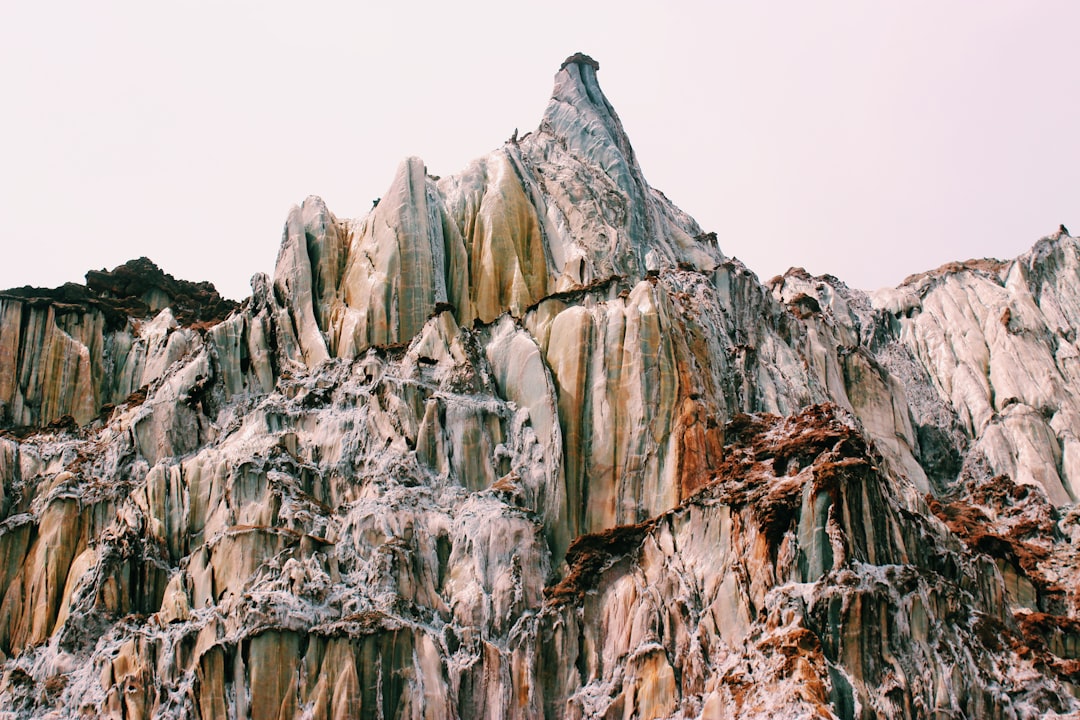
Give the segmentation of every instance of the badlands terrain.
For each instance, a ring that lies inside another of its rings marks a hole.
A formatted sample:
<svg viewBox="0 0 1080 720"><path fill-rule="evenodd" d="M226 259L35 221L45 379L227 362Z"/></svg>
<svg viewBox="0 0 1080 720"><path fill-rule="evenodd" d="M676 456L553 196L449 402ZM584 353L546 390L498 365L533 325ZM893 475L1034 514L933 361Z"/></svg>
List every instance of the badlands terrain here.
<svg viewBox="0 0 1080 720"><path fill-rule="evenodd" d="M448 177L432 177L418 157L404 160L379 203L363 218L340 219L315 196L289 211L273 277L258 274L241 304L222 299L209 284L174 279L144 258L56 289L17 288L0 295L0 718L307 718L1054 718L1080 715L1080 609L1077 596L1080 475L1080 245L1061 228L1015 260L955 262L872 294L796 269L763 283L665 196L647 184L619 120L597 83L597 62L577 54L562 64L541 123Z"/></svg>

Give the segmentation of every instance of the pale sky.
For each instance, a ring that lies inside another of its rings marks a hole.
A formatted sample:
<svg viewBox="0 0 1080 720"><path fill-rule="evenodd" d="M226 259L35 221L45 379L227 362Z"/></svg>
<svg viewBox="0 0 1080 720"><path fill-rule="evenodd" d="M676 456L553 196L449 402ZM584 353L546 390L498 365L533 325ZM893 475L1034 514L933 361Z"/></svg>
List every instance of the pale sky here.
<svg viewBox="0 0 1080 720"><path fill-rule="evenodd" d="M453 174L512 135L537 127L561 60L579 50L600 61L599 82L624 122L647 180L719 237L722 250L745 261L763 280L794 266L837 276L854 286L872 290L957 258L1016 256L1063 223L1080 234L1080 3L1024 1L666 2L423 3L215 2L10 2L0 4L0 288L82 281L83 273L145 255L179 278L213 281L226 297L244 298L251 274L272 271L287 211L310 194L320 194L338 217L359 217L384 193L401 158L418 154L434 175Z"/></svg>

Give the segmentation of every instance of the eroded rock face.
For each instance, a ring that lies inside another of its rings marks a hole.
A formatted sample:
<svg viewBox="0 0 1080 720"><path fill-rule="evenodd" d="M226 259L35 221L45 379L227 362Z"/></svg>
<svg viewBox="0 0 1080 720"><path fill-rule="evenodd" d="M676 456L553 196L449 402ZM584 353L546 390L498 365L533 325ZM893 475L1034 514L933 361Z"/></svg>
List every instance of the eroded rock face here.
<svg viewBox="0 0 1080 720"><path fill-rule="evenodd" d="M69 414L78 424L85 424L103 411L103 406L118 404L139 388L162 375L166 368L199 345L197 329L219 323L238 305L219 296L212 284L184 282L164 273L147 258L139 258L109 271L89 271L86 286L70 283L54 290L26 287L0 291L0 422L4 427L38 427L54 422Z"/></svg>
<svg viewBox="0 0 1080 720"><path fill-rule="evenodd" d="M1080 317L1078 243L1058 234L1014 262L952 265L872 296L796 270L765 285L645 181L620 122L596 83L597 62L576 55L563 64L541 125L448 178L433 178L418 159L405 160L379 204L364 219L340 220L316 197L289 212L274 277L256 276L242 306L222 306L211 288L169 281L140 286L126 269L91 277L83 290L0 296L0 418L7 427L32 426L0 436L0 654L0 708L16 717L62 716L239 718L544 717L1041 717L1079 712L1080 630L1076 597L1076 318Z"/></svg>
<svg viewBox="0 0 1080 720"><path fill-rule="evenodd" d="M711 483L674 509L641 525L617 528L577 539L568 554L569 574L550 592L543 616L556 645L567 645L562 635L577 636L577 665L587 669L584 678L573 672L551 697L569 697L567 715L743 717L778 713L783 716L921 717L939 713L973 717L994 717L1006 696L1014 703L1045 689L1027 685L1027 668L1006 646L1007 639L1021 634L1007 613L995 567L987 558L971 556L933 520L905 508L912 505L882 473L882 460L867 446L852 417L830 405L815 405L793 417L737 416L726 428L731 444Z"/></svg>

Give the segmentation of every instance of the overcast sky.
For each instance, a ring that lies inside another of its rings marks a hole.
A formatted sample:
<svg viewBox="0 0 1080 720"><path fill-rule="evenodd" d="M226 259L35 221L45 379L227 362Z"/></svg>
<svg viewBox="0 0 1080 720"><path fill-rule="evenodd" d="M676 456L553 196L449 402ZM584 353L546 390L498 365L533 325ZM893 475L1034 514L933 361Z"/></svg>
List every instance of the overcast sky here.
<svg viewBox="0 0 1080 720"><path fill-rule="evenodd" d="M955 259L1016 256L1063 223L1080 233L1080 2L1056 2L659 2L421 3L228 2L52 2L41 0L0 4L0 287L81 281L84 272L145 255L179 278L212 280L227 297L246 297L253 272L271 272L288 208L310 194L321 195L339 218L363 215L386 189L401 158L419 154L433 174L450 175L511 136L537 127L561 60L579 50L600 61L599 81L623 121L646 177L764 279L798 265L866 289L899 283L906 275Z"/></svg>

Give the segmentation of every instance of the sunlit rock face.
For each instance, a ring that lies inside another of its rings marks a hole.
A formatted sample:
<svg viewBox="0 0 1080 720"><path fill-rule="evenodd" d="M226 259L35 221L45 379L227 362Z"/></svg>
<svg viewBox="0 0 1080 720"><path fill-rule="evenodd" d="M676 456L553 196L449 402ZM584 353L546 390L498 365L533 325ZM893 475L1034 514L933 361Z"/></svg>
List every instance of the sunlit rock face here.
<svg viewBox="0 0 1080 720"><path fill-rule="evenodd" d="M764 284L645 180L616 114L598 87L596 61L578 54L563 63L541 124L450 177L433 178L418 158L404 161L378 204L363 219L341 220L314 196L289 212L274 276L256 275L251 296L235 309L206 286L182 282L136 263L59 290L0 292L0 661L0 717L221 718L775 718L1070 717L1080 712L1080 624L1076 595L1080 523L1072 505L1079 488L1076 325L1080 316L1080 262L1076 240L1059 232L1013 262L980 261L948 266L872 295L796 270ZM134 285L132 266L160 279Z"/></svg>

